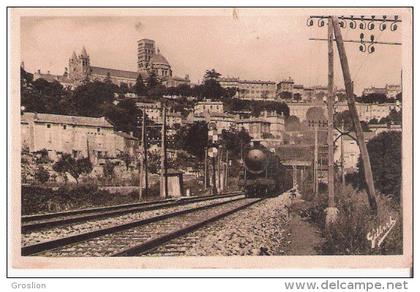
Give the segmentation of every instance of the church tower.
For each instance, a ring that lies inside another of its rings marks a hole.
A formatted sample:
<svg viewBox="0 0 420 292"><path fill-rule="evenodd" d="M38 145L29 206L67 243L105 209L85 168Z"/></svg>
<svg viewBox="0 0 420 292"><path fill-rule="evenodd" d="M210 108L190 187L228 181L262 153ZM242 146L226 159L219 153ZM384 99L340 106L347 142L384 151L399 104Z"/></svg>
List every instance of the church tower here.
<svg viewBox="0 0 420 292"><path fill-rule="evenodd" d="M154 40L146 39L142 39L138 41L138 50L137 54L138 58L138 72L141 73L145 73L150 71L151 69L151 62L150 62L153 55L155 55L156 50L155 47L155 42Z"/></svg>
<svg viewBox="0 0 420 292"><path fill-rule="evenodd" d="M79 82L85 80L89 77L90 71L90 58L84 46L81 53L78 57L74 51L72 55L72 56L69 60L69 69L68 76L72 81Z"/></svg>

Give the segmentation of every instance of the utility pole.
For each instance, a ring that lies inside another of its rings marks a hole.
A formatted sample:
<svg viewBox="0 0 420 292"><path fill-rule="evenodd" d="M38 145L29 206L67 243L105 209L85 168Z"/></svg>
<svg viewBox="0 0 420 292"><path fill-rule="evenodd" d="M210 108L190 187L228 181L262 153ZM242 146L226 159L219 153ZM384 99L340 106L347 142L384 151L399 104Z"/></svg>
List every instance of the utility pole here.
<svg viewBox="0 0 420 292"><path fill-rule="evenodd" d="M222 188L221 179L222 179L221 170L221 158L223 154L222 153L222 148L220 148L220 152L218 157L217 158L217 174L218 182L217 180L218 186L218 191L220 192Z"/></svg>
<svg viewBox="0 0 420 292"><path fill-rule="evenodd" d="M141 201L143 196L143 156L140 152L139 166L139 199L137 200Z"/></svg>
<svg viewBox="0 0 420 292"><path fill-rule="evenodd" d="M146 113L144 109L143 108L142 125L142 136L143 156L144 154L143 160L144 162L142 166L142 171L144 168L144 174L145 190L144 192L147 197L148 193L148 168L147 147L148 147L147 143L147 139L146 128L147 130L146 123Z"/></svg>
<svg viewBox="0 0 420 292"><path fill-rule="evenodd" d="M341 135L341 143L340 147L341 149L340 153L341 167L342 189L344 189L345 185L345 178L344 161L344 146L343 135ZM341 129L342 132L344 132L344 121L343 121Z"/></svg>
<svg viewBox="0 0 420 292"><path fill-rule="evenodd" d="M212 195L217 195L216 177L216 158L213 154L212 159Z"/></svg>
<svg viewBox="0 0 420 292"><path fill-rule="evenodd" d="M326 210L326 226L335 223L337 215L337 209L335 203L334 176L334 140L333 133L334 111L334 64L333 43L334 35L332 19L330 17L328 20L328 97L327 101L328 115L328 131L327 135L328 147L328 207Z"/></svg>
<svg viewBox="0 0 420 292"><path fill-rule="evenodd" d="M208 157L208 149L206 146L204 149L204 189L207 190L207 186L208 178L207 179L208 173L207 175L208 170L207 159L208 161L207 155Z"/></svg>
<svg viewBox="0 0 420 292"><path fill-rule="evenodd" d="M315 137L314 161L314 190L315 198L318 194L318 185L319 187L318 180L318 125L315 123L314 129L315 127Z"/></svg>
<svg viewBox="0 0 420 292"><path fill-rule="evenodd" d="M375 45L403 45L398 42L388 42L375 40L375 36L371 34L369 39L365 38L365 33L360 33L360 40L344 40L342 36L340 27L354 30L359 28L366 31L373 31L375 27L382 31L389 29L392 31L396 31L401 20L396 16L390 19L388 16L379 17L373 16L368 17L362 16L358 17L352 16L342 16L338 17L334 16L310 16L307 21L307 26L314 26L316 22L320 28L325 25L325 20L328 20L329 25L332 22L335 39L332 40L336 42L342 69L347 98L348 107L353 121L356 134L356 140L359 146L361 158L363 163L365 179L367 187L367 194L370 208L375 215L377 212L377 205L375 197L375 191L373 177L368 153L355 103L353 92L353 87L347 58L345 50L344 43L355 43L359 44L359 51L371 54L376 52ZM310 38L310 40L321 41L327 41L331 44L330 35L328 39L314 38ZM350 136L349 133L344 133ZM328 27L330 31L330 25Z"/></svg>
<svg viewBox="0 0 420 292"><path fill-rule="evenodd" d="M227 149L226 150L226 164L225 179L225 185L227 189L228 185L228 180L229 164L229 156L228 152L229 153Z"/></svg>
<svg viewBox="0 0 420 292"><path fill-rule="evenodd" d="M355 102L353 91L353 86L352 82L347 58L339 24L337 17L331 17L335 35L337 48L339 53L340 60L343 73L345 87L346 91L349 110L351 114L354 124L356 135L357 140L360 150L364 168L364 173L367 186L368 199L371 210L376 214L377 212L377 205L375 197L375 190L373 177L368 151L365 142L364 134L361 126Z"/></svg>
<svg viewBox="0 0 420 292"><path fill-rule="evenodd" d="M162 123L161 144L161 164L160 179L161 189L160 193L161 197L168 198L168 186L167 165L167 151L166 146L167 148L166 141L166 110L165 106L162 106Z"/></svg>

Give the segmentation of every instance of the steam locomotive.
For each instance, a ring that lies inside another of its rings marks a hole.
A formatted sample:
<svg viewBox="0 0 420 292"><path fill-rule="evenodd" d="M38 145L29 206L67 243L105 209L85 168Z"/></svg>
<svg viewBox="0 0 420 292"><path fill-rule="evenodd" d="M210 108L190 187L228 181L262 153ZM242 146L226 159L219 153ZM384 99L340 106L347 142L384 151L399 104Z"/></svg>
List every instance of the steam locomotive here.
<svg viewBox="0 0 420 292"><path fill-rule="evenodd" d="M240 174L239 185L247 196L254 197L275 196L291 188L292 184L290 176L285 167L280 162L278 157L262 145L257 145L253 146L250 146L244 150L242 168Z"/></svg>

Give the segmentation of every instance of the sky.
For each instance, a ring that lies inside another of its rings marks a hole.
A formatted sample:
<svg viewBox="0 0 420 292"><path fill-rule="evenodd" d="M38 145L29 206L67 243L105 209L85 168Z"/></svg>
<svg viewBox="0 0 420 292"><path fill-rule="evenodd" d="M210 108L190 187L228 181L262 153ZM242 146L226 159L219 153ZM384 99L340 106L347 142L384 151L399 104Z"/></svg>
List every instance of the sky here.
<svg viewBox="0 0 420 292"><path fill-rule="evenodd" d="M190 9L187 13L174 13L172 8L155 13L142 12L137 15L114 14L106 16L95 15L81 16L25 16L21 18L21 57L27 71L34 72L39 69L43 72L49 71L53 74L62 74L73 51L79 53L84 45L91 59L91 65L119 69L137 71L137 40L147 38L155 40L157 46L172 66L173 74L182 77L187 73L194 84L200 80L207 69L215 69L224 76L234 76L242 79L279 81L290 76L299 84L310 86L327 84L327 43L323 41L310 41L311 37L326 38L327 27L308 27L305 22L312 11L279 9L263 10L241 9L237 10L225 9L216 13L201 13ZM382 87L386 84L400 84L402 46L377 46L374 54L360 53L357 44L345 43L356 93L360 93L363 88L373 86ZM367 37L374 34L377 41L401 41L401 30L394 31L364 31ZM335 48L335 83L338 88L343 88L341 69L337 52ZM359 39L360 30L342 29L344 39Z"/></svg>

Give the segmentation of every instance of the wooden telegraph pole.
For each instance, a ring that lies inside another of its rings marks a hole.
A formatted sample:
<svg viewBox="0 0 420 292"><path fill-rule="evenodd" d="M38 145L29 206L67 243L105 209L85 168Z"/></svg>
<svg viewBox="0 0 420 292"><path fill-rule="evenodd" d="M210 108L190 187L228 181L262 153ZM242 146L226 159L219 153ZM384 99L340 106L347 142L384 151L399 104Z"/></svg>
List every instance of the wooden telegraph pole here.
<svg viewBox="0 0 420 292"><path fill-rule="evenodd" d="M145 110L143 110L142 123L142 136L143 156L144 154L143 158L144 164L143 162L144 176L144 180L145 184L144 188L145 190L144 192L147 197L148 191L148 163L147 146L148 148L147 141L147 137L146 128L147 130L146 123L146 114Z"/></svg>
<svg viewBox="0 0 420 292"><path fill-rule="evenodd" d="M160 181L161 189L160 193L161 197L167 198L169 197L168 190L168 186L167 165L167 151L166 146L167 148L166 137L166 110L165 106L162 106L162 120L161 141L161 160Z"/></svg>
<svg viewBox="0 0 420 292"><path fill-rule="evenodd" d="M228 187L228 183L229 167L229 153L227 149L226 150L226 159L225 168L226 166L225 171L225 186L226 188Z"/></svg>
<svg viewBox="0 0 420 292"><path fill-rule="evenodd" d="M364 173L367 186L368 199L370 207L375 214L377 211L377 205L375 197L375 190L373 176L371 168L370 160L367 148L365 142L364 134L361 126L355 102L353 91L353 86L343 40L337 17L331 17L331 19L333 24L336 41L337 48L339 53L340 61L343 73L345 88L346 89L347 101L350 113L353 120L356 134L357 141L359 146L362 160L364 168Z"/></svg>
<svg viewBox="0 0 420 292"><path fill-rule="evenodd" d="M314 153L314 190L315 198L318 194L318 186L319 188L318 181L318 126L316 123L314 127L315 128L315 132Z"/></svg>
<svg viewBox="0 0 420 292"><path fill-rule="evenodd" d="M337 214L337 209L335 204L334 175L334 139L333 135L334 125L333 126L334 120L334 64L333 43L334 35L333 24L331 18L328 21L328 96L327 100L328 122L328 130L327 134L328 148L328 207L326 210L326 226L332 223L335 223Z"/></svg>
<svg viewBox="0 0 420 292"><path fill-rule="evenodd" d="M345 183L345 178L344 161L344 146L343 135L341 135L340 140L341 143L340 148L340 152L341 170L342 188L343 189L344 189ZM343 133L344 131L344 120L341 129Z"/></svg>
<svg viewBox="0 0 420 292"><path fill-rule="evenodd" d="M208 170L207 159L208 161L207 155L208 157L208 148L207 145L204 149L204 189L207 190L207 185L208 179L207 180L208 173L207 175Z"/></svg>
<svg viewBox="0 0 420 292"><path fill-rule="evenodd" d="M375 40L375 35L370 35L370 39L366 41L364 32L360 34L360 40L344 40L342 36L340 27L346 28L347 26L351 29L359 29L371 31L377 27L382 31L388 28L392 31L396 31L401 20L396 16L392 19L388 19L386 15L381 18L383 19L372 16L369 18L363 16L359 17L349 16L351 17L343 16L338 17L334 16L310 16L307 22L307 26L313 26L317 22L319 27L324 26L326 18L328 21L328 29L329 33L327 39L313 38L309 40L322 41L328 41L328 49L330 52L331 44L335 39L342 69L347 98L348 107L352 118L356 134L356 140L359 146L361 159L363 163L365 180L367 187L367 194L370 207L373 213L377 214L377 205L375 197L375 190L369 155L367 149L364 136L355 103L353 88L348 62L345 50L344 43L358 43L360 52L375 53L375 45L401 45L401 43L395 42L385 42ZM330 187L329 190L329 202L331 201L330 196ZM341 135L345 134L351 137L348 133L341 133ZM333 29L333 33L331 33L331 24ZM361 21L358 25L356 21Z"/></svg>

